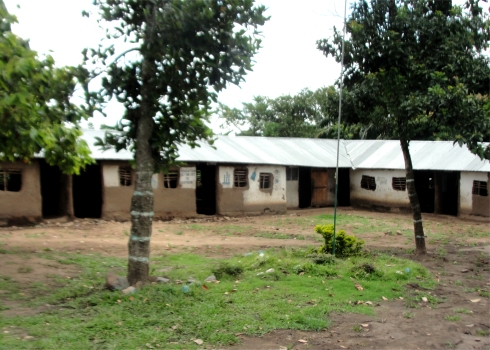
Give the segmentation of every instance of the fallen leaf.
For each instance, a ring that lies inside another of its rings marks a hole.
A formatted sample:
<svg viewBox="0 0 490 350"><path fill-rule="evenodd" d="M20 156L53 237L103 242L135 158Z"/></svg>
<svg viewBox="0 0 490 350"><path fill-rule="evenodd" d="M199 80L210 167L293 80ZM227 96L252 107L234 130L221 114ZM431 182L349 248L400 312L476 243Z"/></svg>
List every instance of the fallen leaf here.
<svg viewBox="0 0 490 350"><path fill-rule="evenodd" d="M202 345L203 344L203 340L199 339L195 339L194 341L193 339L194 343L196 343L198 345Z"/></svg>
<svg viewBox="0 0 490 350"><path fill-rule="evenodd" d="M470 271L467 269L462 269L461 271L462 273L466 273Z"/></svg>
<svg viewBox="0 0 490 350"><path fill-rule="evenodd" d="M208 290L210 289L205 285L204 284L201 286L203 288L201 289Z"/></svg>
<svg viewBox="0 0 490 350"><path fill-rule="evenodd" d="M382 295L382 299L386 301L389 299L387 298L383 296Z"/></svg>
<svg viewBox="0 0 490 350"><path fill-rule="evenodd" d="M474 327L474 324L469 324L467 325L465 326L467 327Z"/></svg>
<svg viewBox="0 0 490 350"><path fill-rule="evenodd" d="M365 304L369 305L373 305L374 304L370 301L366 301Z"/></svg>
<svg viewBox="0 0 490 350"><path fill-rule="evenodd" d="M361 285L356 283L355 286L357 290L362 291L364 289Z"/></svg>
<svg viewBox="0 0 490 350"><path fill-rule="evenodd" d="M123 302L121 300L117 300L118 304L119 303Z"/></svg>
<svg viewBox="0 0 490 350"><path fill-rule="evenodd" d="M369 324L361 324L361 326L365 328L369 327Z"/></svg>
<svg viewBox="0 0 490 350"><path fill-rule="evenodd" d="M480 302L481 300L479 297L478 299L474 299L470 300L471 302L476 303Z"/></svg>
<svg viewBox="0 0 490 350"><path fill-rule="evenodd" d="M299 339L298 342L303 343L308 343L308 341L307 340Z"/></svg>
<svg viewBox="0 0 490 350"><path fill-rule="evenodd" d="M422 297L422 301L424 302L428 302L428 299L426 297Z"/></svg>
<svg viewBox="0 0 490 350"><path fill-rule="evenodd" d="M145 344L147 348L151 349L155 348L152 346L148 343Z"/></svg>
<svg viewBox="0 0 490 350"><path fill-rule="evenodd" d="M175 325L171 327L173 330L177 329L178 327L178 325Z"/></svg>
<svg viewBox="0 0 490 350"><path fill-rule="evenodd" d="M226 292L223 294L227 295L230 293Z"/></svg>
<svg viewBox="0 0 490 350"><path fill-rule="evenodd" d="M340 345L341 348L346 349L346 347L342 345Z"/></svg>
<svg viewBox="0 0 490 350"><path fill-rule="evenodd" d="M403 297L399 297L400 300L404 300L404 298Z"/></svg>
<svg viewBox="0 0 490 350"><path fill-rule="evenodd" d="M135 297L131 296L130 295L129 300L133 301L131 300L134 300L134 298Z"/></svg>
<svg viewBox="0 0 490 350"><path fill-rule="evenodd" d="M243 333L236 333L235 336L239 336L245 334Z"/></svg>

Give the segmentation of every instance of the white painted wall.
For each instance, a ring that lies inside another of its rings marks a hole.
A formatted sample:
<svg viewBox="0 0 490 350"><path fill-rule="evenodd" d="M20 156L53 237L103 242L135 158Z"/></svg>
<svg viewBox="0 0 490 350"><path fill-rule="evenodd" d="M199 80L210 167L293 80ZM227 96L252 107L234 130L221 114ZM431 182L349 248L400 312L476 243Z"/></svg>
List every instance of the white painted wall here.
<svg viewBox="0 0 490 350"><path fill-rule="evenodd" d="M286 181L286 190L287 208L298 208L299 206L299 181L297 180L289 180L291 181Z"/></svg>
<svg viewBox="0 0 490 350"><path fill-rule="evenodd" d="M474 180L479 181L489 181L488 173L484 172L460 172L460 190L459 188L460 195L460 214L469 214L473 212L473 197L472 193L473 183Z"/></svg>
<svg viewBox="0 0 490 350"><path fill-rule="evenodd" d="M120 186L119 175L119 165L105 165L105 163L102 167L103 179L104 187L118 187Z"/></svg>
<svg viewBox="0 0 490 350"><path fill-rule="evenodd" d="M181 167L180 170L180 178L179 183L181 188L191 189L195 189L196 187L196 168L194 167Z"/></svg>
<svg viewBox="0 0 490 350"><path fill-rule="evenodd" d="M244 205L265 205L269 203L273 204L286 203L286 168L283 166L248 166L249 189L243 192ZM259 178L261 173L270 173L274 176L272 191L268 192L260 189ZM252 179L255 172L255 178L253 181Z"/></svg>
<svg viewBox="0 0 490 350"><path fill-rule="evenodd" d="M350 169L350 184L351 190L350 197L352 205L361 204L366 204L379 205L389 207L397 207L409 206L409 201L407 191L397 191L392 188L392 177L406 177L405 170L381 170L359 169L354 170ZM362 175L365 175L374 177L376 181L376 190L374 191L361 188L361 183Z"/></svg>
<svg viewBox="0 0 490 350"><path fill-rule="evenodd" d="M234 179L233 177L234 171L234 167L228 167L220 166L219 169L219 182L224 190L225 189L233 188L233 183Z"/></svg>

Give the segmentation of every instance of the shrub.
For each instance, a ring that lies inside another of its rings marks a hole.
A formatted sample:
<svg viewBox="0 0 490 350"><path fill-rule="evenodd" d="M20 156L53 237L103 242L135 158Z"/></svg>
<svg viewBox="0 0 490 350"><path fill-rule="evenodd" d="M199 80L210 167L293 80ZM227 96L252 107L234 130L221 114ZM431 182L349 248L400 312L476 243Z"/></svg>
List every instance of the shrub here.
<svg viewBox="0 0 490 350"><path fill-rule="evenodd" d="M364 241L359 239L354 236L346 234L344 230L339 230L336 235L336 256L343 257L347 257L357 255L361 253ZM330 224L331 225L317 225L314 230L324 238L325 244L318 249L318 253L328 253L332 252L333 245L334 229L334 225Z"/></svg>

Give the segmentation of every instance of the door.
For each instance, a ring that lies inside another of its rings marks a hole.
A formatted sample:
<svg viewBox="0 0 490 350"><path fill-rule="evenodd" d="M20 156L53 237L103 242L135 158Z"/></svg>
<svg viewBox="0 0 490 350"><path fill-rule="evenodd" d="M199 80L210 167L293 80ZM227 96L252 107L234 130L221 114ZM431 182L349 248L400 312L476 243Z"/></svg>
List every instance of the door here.
<svg viewBox="0 0 490 350"><path fill-rule="evenodd" d="M313 206L326 206L328 197L328 173L326 169L312 169L311 172L312 199L311 204Z"/></svg>
<svg viewBox="0 0 490 350"><path fill-rule="evenodd" d="M198 214L211 215L216 215L216 166L214 165L198 164L196 167L196 208Z"/></svg>
<svg viewBox="0 0 490 350"><path fill-rule="evenodd" d="M102 181L101 168L99 164L89 165L85 168L86 169L81 171L80 175L73 176L73 195L74 213L77 218L100 218L102 210Z"/></svg>

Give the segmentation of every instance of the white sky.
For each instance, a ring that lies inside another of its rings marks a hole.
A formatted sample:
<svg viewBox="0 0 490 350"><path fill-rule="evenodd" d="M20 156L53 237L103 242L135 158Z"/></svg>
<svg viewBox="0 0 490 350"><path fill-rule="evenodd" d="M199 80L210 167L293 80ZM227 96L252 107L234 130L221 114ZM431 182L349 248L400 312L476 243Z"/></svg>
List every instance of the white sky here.
<svg viewBox="0 0 490 350"><path fill-rule="evenodd" d="M315 90L323 86L332 85L340 74L340 66L331 57L327 59L316 48L316 40L331 37L334 25L341 30L344 7L344 0L256 0L268 8L266 14L272 18L262 27L264 37L261 50L255 57L254 71L249 73L240 87L231 86L219 94L219 101L229 106L240 108L243 102L251 102L253 97L259 95L275 97L285 94L295 94L304 88ZM12 30L24 39L30 39L31 48L42 54L51 53L58 65L78 65L82 59L81 52L83 48L97 47L104 33L98 26L95 20L81 17L82 10L96 12L91 0L4 0L9 12L17 15L19 22ZM123 109L114 104L107 108L108 118L97 117L93 121L94 125L107 124L111 125L122 116ZM212 127L217 133L219 123L214 117Z"/></svg>

